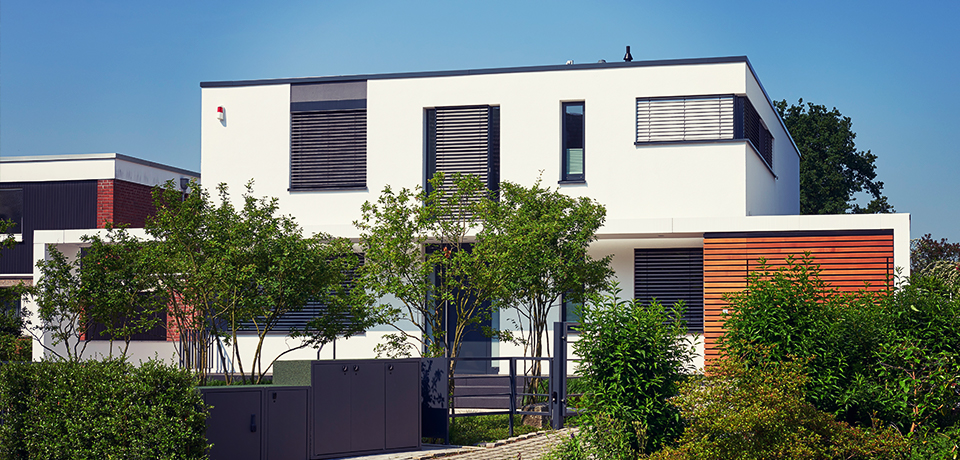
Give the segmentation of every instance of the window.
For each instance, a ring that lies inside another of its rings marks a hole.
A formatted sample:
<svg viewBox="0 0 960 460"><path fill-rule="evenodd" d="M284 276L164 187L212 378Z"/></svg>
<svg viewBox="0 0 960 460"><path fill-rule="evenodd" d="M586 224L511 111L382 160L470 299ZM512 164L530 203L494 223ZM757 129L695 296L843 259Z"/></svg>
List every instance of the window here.
<svg viewBox="0 0 960 460"><path fill-rule="evenodd" d="M574 301L572 296L565 293L561 297L562 308L561 311L561 321L568 322L580 322L580 310L584 303Z"/></svg>
<svg viewBox="0 0 960 460"><path fill-rule="evenodd" d="M668 308L682 299L686 305L683 317L690 332L703 332L703 248L653 248L651 249L635 249L634 286L634 297L646 304L655 299Z"/></svg>
<svg viewBox="0 0 960 460"><path fill-rule="evenodd" d="M499 106L462 106L460 107L440 107L426 110L427 133L427 174L425 179L429 181L437 172L445 173L444 187L452 185L453 177L455 173L476 175L490 190L499 190L499 161L500 153L499 136L500 132L499 119ZM425 188L430 189L429 182Z"/></svg>
<svg viewBox="0 0 960 460"><path fill-rule="evenodd" d="M562 165L561 182L583 182L585 178L584 170L585 162L584 152L585 138L584 102L568 102L562 104L563 114L562 143Z"/></svg>
<svg viewBox="0 0 960 460"><path fill-rule="evenodd" d="M361 189L366 188L366 108L339 110L321 110L301 112L292 112L291 117L291 155L290 190Z"/></svg>
<svg viewBox="0 0 960 460"><path fill-rule="evenodd" d="M296 329L304 329L309 321L316 317L323 315L328 314L328 307L320 302L309 302L300 311L291 311L283 314L278 320L272 331L286 332ZM356 276L356 269L345 271L345 276L341 285L345 291L350 291L354 287ZM351 315L344 315L340 319L341 323L351 323L353 319ZM358 267L364 263L364 258L363 254L354 254L358 259ZM246 330L255 330L252 323L245 323L241 326Z"/></svg>
<svg viewBox="0 0 960 460"><path fill-rule="evenodd" d="M700 96L657 98L637 98L636 103L636 144L734 139L748 139L755 150L769 167L773 168L773 138L747 97L730 95L717 95L715 96Z"/></svg>
<svg viewBox="0 0 960 460"><path fill-rule="evenodd" d="M23 203L23 189L18 188L12 189L0 189L0 221L5 220L13 221L14 225L8 229L8 233L22 233Z"/></svg>

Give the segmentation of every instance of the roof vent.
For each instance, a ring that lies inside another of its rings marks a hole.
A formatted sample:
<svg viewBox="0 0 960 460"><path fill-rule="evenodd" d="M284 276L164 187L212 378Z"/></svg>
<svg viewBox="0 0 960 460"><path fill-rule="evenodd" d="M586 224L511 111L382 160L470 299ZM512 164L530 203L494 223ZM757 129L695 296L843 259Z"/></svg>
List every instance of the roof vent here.
<svg viewBox="0 0 960 460"><path fill-rule="evenodd" d="M626 62L630 62L634 59L633 58L630 52L630 47L628 44L626 47L626 53L623 59Z"/></svg>
<svg viewBox="0 0 960 460"><path fill-rule="evenodd" d="M600 63L606 63L606 60L605 59L601 59L597 62Z"/></svg>
<svg viewBox="0 0 960 460"><path fill-rule="evenodd" d="M568 60L567 62L566 60L566 65L573 65L574 63L574 61L572 60Z"/></svg>

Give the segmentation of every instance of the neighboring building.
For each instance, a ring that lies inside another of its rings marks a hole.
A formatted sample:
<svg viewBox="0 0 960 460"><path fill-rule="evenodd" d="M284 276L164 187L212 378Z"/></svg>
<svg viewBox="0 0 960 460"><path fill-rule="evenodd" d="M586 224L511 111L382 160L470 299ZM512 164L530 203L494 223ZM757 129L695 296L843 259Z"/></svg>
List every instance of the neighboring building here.
<svg viewBox="0 0 960 460"><path fill-rule="evenodd" d="M179 185L181 179L200 180L198 173L115 153L59 155L20 157L0 157L0 219L13 219L17 224L13 231L18 242L14 248L0 250L0 288L21 282L32 284L38 275L36 262L47 257L47 244L54 244L71 259L77 256L82 246L81 236L98 232L108 222L128 225L132 228L143 228L146 217L153 212L152 188L169 180ZM152 339L133 348L142 348L144 357L152 357L156 349L173 350L166 337L165 328L160 328L142 337ZM36 359L43 355L43 348L34 343L33 352ZM89 348L92 355L101 351L100 343Z"/></svg>
<svg viewBox="0 0 960 460"><path fill-rule="evenodd" d="M811 251L818 259L829 282L846 289L861 288L865 280L877 289L898 269L909 270L909 214L799 216L799 153L746 57L717 58L472 70L202 83L201 170L207 182L240 185L254 177L257 194L278 197L282 212L294 215L307 232L321 231L352 238L359 236L353 225L364 201L375 201L382 189L421 186L435 171L475 173L492 186L502 179L530 186L540 177L571 196L588 196L607 206L607 220L590 252L596 256L612 255L616 277L626 294L665 301L686 300L690 331L705 336L707 356L716 353L715 342L721 330L722 293L743 287L747 271L763 256L775 264L787 255ZM378 329L346 342L342 355L367 357L384 332ZM467 355L518 355L521 350L481 338L464 350ZM490 326L509 327L508 312ZM556 320L565 315L562 308L556 308Z"/></svg>

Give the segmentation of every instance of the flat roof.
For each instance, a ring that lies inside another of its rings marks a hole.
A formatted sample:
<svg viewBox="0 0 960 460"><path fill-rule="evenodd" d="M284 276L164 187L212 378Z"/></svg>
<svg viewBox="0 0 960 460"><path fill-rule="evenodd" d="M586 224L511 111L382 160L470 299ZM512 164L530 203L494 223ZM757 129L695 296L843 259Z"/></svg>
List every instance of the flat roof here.
<svg viewBox="0 0 960 460"><path fill-rule="evenodd" d="M660 66L697 65L727 63L746 63L756 79L756 74L746 56L659 60L624 62L606 62L560 65L531 66L498 68L416 72L327 76L290 78L201 82L200 88L232 87L289 84L299 84L341 82L388 79L421 78L514 73L524 73L558 71L568 71Z"/></svg>
<svg viewBox="0 0 960 460"><path fill-rule="evenodd" d="M112 159L125 161L190 176L200 177L200 173L184 169L166 165L118 153L92 153L88 154L64 154L48 155L26 156L4 156L0 157L0 162L5 163L53 162L58 161L72 161L95 160Z"/></svg>

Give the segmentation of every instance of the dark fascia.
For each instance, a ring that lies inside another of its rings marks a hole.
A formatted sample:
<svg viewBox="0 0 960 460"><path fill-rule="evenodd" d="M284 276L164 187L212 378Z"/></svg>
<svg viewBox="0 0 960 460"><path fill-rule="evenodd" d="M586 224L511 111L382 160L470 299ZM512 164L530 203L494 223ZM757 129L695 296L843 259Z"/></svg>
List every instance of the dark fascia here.
<svg viewBox="0 0 960 460"><path fill-rule="evenodd" d="M733 63L745 63L750 71L777 117L797 155L801 156L799 150L754 69L747 56L720 57L642 61L628 62L592 63L564 65L531 66L465 70L373 74L293 78L200 82L200 88L239 87L287 84L302 84L392 79L422 78L496 74L605 69L640 67L695 65Z"/></svg>
<svg viewBox="0 0 960 460"><path fill-rule="evenodd" d="M422 78L496 74L586 70L617 68L666 66L714 64L723 63L746 63L753 70L746 55L745 56L643 61L629 62L595 63L563 65L531 66L481 69L395 73L312 77L249 80L204 82L200 83L201 88L235 87L288 84L302 84L392 79Z"/></svg>

